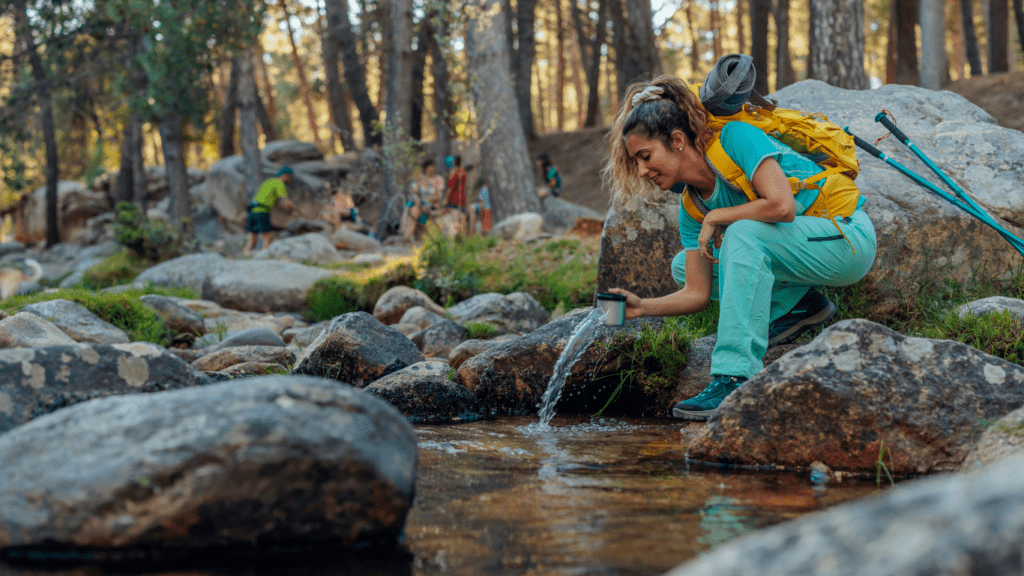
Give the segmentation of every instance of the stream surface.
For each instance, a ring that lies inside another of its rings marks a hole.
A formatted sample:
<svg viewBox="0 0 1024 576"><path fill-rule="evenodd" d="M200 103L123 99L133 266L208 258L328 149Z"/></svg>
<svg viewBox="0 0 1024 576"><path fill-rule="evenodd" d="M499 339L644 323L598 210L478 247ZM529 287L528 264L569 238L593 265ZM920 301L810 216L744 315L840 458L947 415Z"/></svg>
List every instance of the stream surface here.
<svg viewBox="0 0 1024 576"><path fill-rule="evenodd" d="M303 555L267 560L236 561L187 566L112 567L97 565L42 566L0 562L0 576L110 576L123 574L200 575L304 575L313 576L470 575L505 576L564 575L658 575L712 547L750 531L878 491L875 483L848 479L817 490L806 473L734 471L689 464L684 459L686 440L703 425L663 420L555 415L548 428L537 426L537 417L514 417L457 425L416 425L420 448L416 499L406 523L405 552L367 557Z"/></svg>

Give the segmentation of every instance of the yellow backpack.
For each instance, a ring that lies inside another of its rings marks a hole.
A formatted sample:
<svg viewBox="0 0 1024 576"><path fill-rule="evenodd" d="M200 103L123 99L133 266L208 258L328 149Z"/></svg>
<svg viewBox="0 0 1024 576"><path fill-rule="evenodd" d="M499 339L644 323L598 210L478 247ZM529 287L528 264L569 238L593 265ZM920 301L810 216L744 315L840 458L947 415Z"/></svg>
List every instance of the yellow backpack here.
<svg viewBox="0 0 1024 576"><path fill-rule="evenodd" d="M858 175L859 167L853 137L820 113L807 114L799 111L780 108L758 96L744 104L741 111L729 116L709 116L709 124L714 130L714 136L707 148L707 158L722 178L744 193L751 202L759 197L742 169L727 155L720 141L721 128L728 122L741 121L757 127L773 138L813 161L823 168L822 172L803 179L792 177L788 178L794 194L806 189L821 189L817 201L803 214L827 218L835 223L835 219L850 216L858 206L859 192L852 181ZM682 206L693 219L701 223L708 210L690 187L682 197ZM689 87L699 97L700 83ZM825 186L818 186L817 181L827 177Z"/></svg>

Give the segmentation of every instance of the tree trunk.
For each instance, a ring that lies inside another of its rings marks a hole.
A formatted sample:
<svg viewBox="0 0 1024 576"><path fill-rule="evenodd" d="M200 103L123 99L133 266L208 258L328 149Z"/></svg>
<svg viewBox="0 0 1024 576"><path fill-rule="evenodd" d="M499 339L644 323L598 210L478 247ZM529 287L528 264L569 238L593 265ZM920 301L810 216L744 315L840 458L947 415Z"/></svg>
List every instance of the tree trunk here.
<svg viewBox="0 0 1024 576"><path fill-rule="evenodd" d="M654 35L650 0L613 0L612 13L614 24L616 65L618 70L619 100L623 97L629 84L641 79L657 76L661 71L660 59Z"/></svg>
<svg viewBox="0 0 1024 576"><path fill-rule="evenodd" d="M577 2L572 0L571 5L572 9L571 14L577 34L582 62L588 87L587 108L583 126L594 126L599 124L601 116L600 112L599 89L600 78L601 50L605 40L607 5L607 0L599 0L598 13L598 21L595 28L595 38L591 40L590 35L585 31ZM590 9L589 0L587 0L588 15Z"/></svg>
<svg viewBox="0 0 1024 576"><path fill-rule="evenodd" d="M989 51L989 73L1009 71L1008 47L1009 25L1008 0L988 0L989 16L988 20L989 24L988 45Z"/></svg>
<svg viewBox="0 0 1024 576"><path fill-rule="evenodd" d="M970 73L972 77L984 75L979 46L974 23L972 0L959 0L960 16L964 38L966 55L970 68Z"/></svg>
<svg viewBox="0 0 1024 576"><path fill-rule="evenodd" d="M381 144L381 135L374 132L374 125L378 120L378 114L367 90L365 69L357 49L357 40L348 17L348 5L346 0L326 0L325 9L328 16L328 34L337 36L346 82L352 95L354 103L359 113L363 130L365 146L375 146Z"/></svg>
<svg viewBox="0 0 1024 576"><path fill-rule="evenodd" d="M744 24L744 5L743 0L737 0L736 5L736 24L737 30L738 52L741 54L747 54L746 45L746 28Z"/></svg>
<svg viewBox="0 0 1024 576"><path fill-rule="evenodd" d="M159 129L169 192L170 202L169 216L173 227L180 227L183 221L190 216L191 203L188 190L186 166L184 152L183 118L180 112L175 111L167 113L159 119Z"/></svg>
<svg viewBox="0 0 1024 576"><path fill-rule="evenodd" d="M262 46L257 57L263 79L263 86L266 99L266 111L271 122L271 126L273 126L273 120L277 118L276 109L276 105L273 93L273 87L270 80L268 68L266 63L262 56L263 53ZM276 129L272 129L271 132L276 132ZM268 140L272 139L268 136Z"/></svg>
<svg viewBox="0 0 1024 576"><path fill-rule="evenodd" d="M509 53L503 36L505 14L500 10L499 0L473 0L466 6L467 52L480 137L481 165L486 168L495 222L519 213L539 210L539 202L536 195L531 162L521 124L515 120L519 117L517 102L509 72Z"/></svg>
<svg viewBox="0 0 1024 576"><path fill-rule="evenodd" d="M860 0L810 0L810 44L814 46L813 55L809 62L809 75L834 86L850 89L868 89L869 85L864 66L863 6Z"/></svg>
<svg viewBox="0 0 1024 576"><path fill-rule="evenodd" d="M409 122L410 129L409 136L415 140L422 140L422 120L424 112L424 89L426 58L429 49L425 38L427 29L426 22L421 22L417 37L416 48L412 53L411 88L410 109L407 114L410 114Z"/></svg>
<svg viewBox="0 0 1024 576"><path fill-rule="evenodd" d="M627 53L630 49L629 43L626 34L623 0L610 0L614 53L614 68L616 72L617 86L616 101L621 101L631 80L628 68Z"/></svg>
<svg viewBox="0 0 1024 576"><path fill-rule="evenodd" d="M940 90L946 81L948 74L948 64L945 48L945 17L943 0L920 0L919 15L921 34L921 65L920 70L921 86L933 90Z"/></svg>
<svg viewBox="0 0 1024 576"><path fill-rule="evenodd" d="M751 42L751 54L756 74L754 90L762 95L768 94L768 78L769 74L768 65L768 22L771 9L771 0L750 0Z"/></svg>
<svg viewBox="0 0 1024 576"><path fill-rule="evenodd" d="M576 97L576 129L579 130L584 126L586 110L583 104L583 97L584 92L581 72L584 68L581 53L581 47L570 34L569 39L570 44L569 49L571 74Z"/></svg>
<svg viewBox="0 0 1024 576"><path fill-rule="evenodd" d="M720 4L719 0L712 0L710 3L710 15L713 44L713 57L716 62L724 53L722 43L722 22Z"/></svg>
<svg viewBox="0 0 1024 576"><path fill-rule="evenodd" d="M378 238L383 239L397 231L397 225L400 219L404 202L404 169L397 164L400 154L400 146L408 134L408 116L411 105L409 92L411 71L411 19L412 5L411 0L390 0L385 29L389 41L386 59L389 61L385 104L386 120L383 157L384 163L383 189L379 201L379 217L376 230Z"/></svg>
<svg viewBox="0 0 1024 576"><path fill-rule="evenodd" d="M1024 0L1012 0L1013 7L1017 29L1019 46L1023 52L1024 50Z"/></svg>
<svg viewBox="0 0 1024 576"><path fill-rule="evenodd" d="M454 133L454 116L455 112L451 97L450 82L447 57L442 45L447 45L449 13L446 6L438 3L430 3L430 8L423 22L429 27L426 35L431 55L431 72L433 77L435 144L435 164L440 172L446 157L451 153L451 140Z"/></svg>
<svg viewBox="0 0 1024 576"><path fill-rule="evenodd" d="M555 4L556 22L556 53L555 57L556 65L556 81L555 85L557 129L560 133L565 131L564 114L565 70L564 51L565 53L565 39L563 9L561 0L554 0Z"/></svg>
<svg viewBox="0 0 1024 576"><path fill-rule="evenodd" d="M535 36L535 17L537 0L517 0L516 17L517 26L516 33L518 46L516 58L513 65L515 78L515 88L520 119L524 135L528 140L534 136L532 107L531 102L532 71L535 58L536 47Z"/></svg>
<svg viewBox="0 0 1024 576"><path fill-rule="evenodd" d="M240 145L243 157L243 173L246 198L250 199L254 196L262 182L262 174L258 135L258 126L256 106L257 97L252 62L253 52L251 48L238 55L239 69L238 100L237 104L239 112L240 136Z"/></svg>
<svg viewBox="0 0 1024 576"><path fill-rule="evenodd" d="M896 55L895 82L899 84L918 85L920 80L917 52L916 27L918 20L918 0L894 0L895 4L896 30Z"/></svg>
<svg viewBox="0 0 1024 576"><path fill-rule="evenodd" d="M337 17L336 2L328 0L325 9L327 25L322 37L323 53L323 58L328 95L328 101L337 129L338 136L345 151L351 151L356 149L353 133L343 86L339 73L340 63L340 49L336 31L337 27L334 21Z"/></svg>
<svg viewBox="0 0 1024 576"><path fill-rule="evenodd" d="M685 14L690 35L691 46L690 55L691 74L695 76L698 74L699 64L699 36L697 32L695 16L694 17L692 2L684 2L685 8Z"/></svg>
<svg viewBox="0 0 1024 576"><path fill-rule="evenodd" d="M776 0L774 12L777 33L776 62L776 82L775 91L779 90L795 82L796 76L789 48L790 0Z"/></svg>
<svg viewBox="0 0 1024 576"><path fill-rule="evenodd" d="M132 202L134 195L134 185L135 181L133 172L134 146L138 143L135 139L135 133L141 129L141 120L136 112L131 111L126 118L122 135L120 166L117 178L115 183L114 198L115 205L121 202Z"/></svg>
<svg viewBox="0 0 1024 576"><path fill-rule="evenodd" d="M240 63L239 64L240 53L232 56L228 82L226 88L220 126L220 136L219 155L221 159L235 154L236 110Z"/></svg>
<svg viewBox="0 0 1024 576"><path fill-rule="evenodd" d="M301 95L306 109L309 126L315 143L318 147L322 146L315 112L312 101L309 84L306 75L305 65L298 51L297 44L295 41L290 19L291 15L285 0L279 0L282 12L282 19L285 24L287 34L291 48L291 55L293 63L299 82Z"/></svg>
<svg viewBox="0 0 1024 576"><path fill-rule="evenodd" d="M257 93L256 105L259 122L265 136L267 142L277 140L276 129L269 113L261 98Z"/></svg>
<svg viewBox="0 0 1024 576"><path fill-rule="evenodd" d="M133 194L130 200L138 207L141 214L146 214L148 201L148 180L146 176L143 152L144 139L143 134L143 123L140 118L135 123L131 135L131 167L133 182Z"/></svg>

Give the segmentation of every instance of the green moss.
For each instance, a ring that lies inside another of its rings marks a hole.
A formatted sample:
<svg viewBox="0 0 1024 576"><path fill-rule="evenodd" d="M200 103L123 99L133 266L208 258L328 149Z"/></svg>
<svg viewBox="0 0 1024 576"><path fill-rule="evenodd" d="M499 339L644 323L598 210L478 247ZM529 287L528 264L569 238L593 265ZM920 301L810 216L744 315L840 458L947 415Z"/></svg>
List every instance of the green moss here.
<svg viewBox="0 0 1024 576"><path fill-rule="evenodd" d="M356 311L372 312L373 307L383 293L394 286L412 284L415 278L415 272L410 266L402 265L390 270L386 270L379 275L360 278L333 276L319 280L307 292L306 303L308 308L303 313L311 321L329 320L339 315Z"/></svg>
<svg viewBox="0 0 1024 576"><path fill-rule="evenodd" d="M82 287L93 290L98 290L109 287L116 286L128 283L148 267L149 263L132 252L126 250L107 257L104 261L89 269L83 274L81 283Z"/></svg>

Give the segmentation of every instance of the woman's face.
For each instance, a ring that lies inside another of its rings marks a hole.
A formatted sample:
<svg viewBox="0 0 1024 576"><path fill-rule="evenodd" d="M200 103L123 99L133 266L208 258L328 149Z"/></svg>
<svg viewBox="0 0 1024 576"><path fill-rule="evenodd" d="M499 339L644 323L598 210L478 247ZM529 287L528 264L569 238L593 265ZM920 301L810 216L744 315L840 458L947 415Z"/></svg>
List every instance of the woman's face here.
<svg viewBox="0 0 1024 576"><path fill-rule="evenodd" d="M628 154L636 163L639 177L650 181L662 190L666 190L680 181L679 174L682 162L681 154L676 150L669 150L660 139L649 139L633 133L625 139L625 144ZM686 145L680 142L674 142L678 148Z"/></svg>

